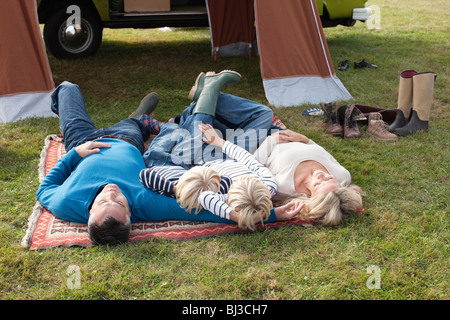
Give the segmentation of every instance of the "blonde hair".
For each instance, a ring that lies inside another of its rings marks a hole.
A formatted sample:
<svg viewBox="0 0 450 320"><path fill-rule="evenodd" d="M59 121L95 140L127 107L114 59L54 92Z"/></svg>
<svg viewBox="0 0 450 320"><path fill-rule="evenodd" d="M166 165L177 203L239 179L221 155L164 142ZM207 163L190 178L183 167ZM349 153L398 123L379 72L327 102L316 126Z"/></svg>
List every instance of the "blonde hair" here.
<svg viewBox="0 0 450 320"><path fill-rule="evenodd" d="M267 186L258 178L250 176L244 176L233 182L228 193L228 205L239 215L239 219L238 223L239 227L246 229L255 230L255 214L260 217L260 222L266 221L270 214L270 211L273 207L270 193Z"/></svg>
<svg viewBox="0 0 450 320"><path fill-rule="evenodd" d="M178 181L175 194L177 202L181 205L179 206L189 212L195 209L194 214L198 214L201 210L203 208L198 200L201 193L205 191L212 191L216 193L219 191L221 178L219 174L211 168L199 166L195 166L182 175Z"/></svg>
<svg viewBox="0 0 450 320"><path fill-rule="evenodd" d="M363 192L359 186L353 185L345 187L339 187L329 192L319 194L313 197L309 198L305 195L286 201L285 203L295 200L305 201L305 204L298 216L302 220L313 222L317 222L327 226L334 226L339 225L343 222L345 218L351 214L355 214L363 208L362 200Z"/></svg>

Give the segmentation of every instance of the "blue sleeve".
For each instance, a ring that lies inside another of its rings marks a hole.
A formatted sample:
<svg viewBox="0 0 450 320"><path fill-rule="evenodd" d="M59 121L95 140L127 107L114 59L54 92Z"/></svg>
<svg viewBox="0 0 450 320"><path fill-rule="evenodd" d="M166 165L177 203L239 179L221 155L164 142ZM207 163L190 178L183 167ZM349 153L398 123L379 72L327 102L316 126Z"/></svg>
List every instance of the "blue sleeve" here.
<svg viewBox="0 0 450 320"><path fill-rule="evenodd" d="M73 148L71 151L61 158L49 172L45 177L42 182L36 193L38 201L47 208L50 205L52 196L57 190L71 174L78 164L82 158L78 154Z"/></svg>
<svg viewBox="0 0 450 320"><path fill-rule="evenodd" d="M277 220L274 209L273 207L270 212L270 216L269 216L267 221L266 222L266 223L277 222Z"/></svg>

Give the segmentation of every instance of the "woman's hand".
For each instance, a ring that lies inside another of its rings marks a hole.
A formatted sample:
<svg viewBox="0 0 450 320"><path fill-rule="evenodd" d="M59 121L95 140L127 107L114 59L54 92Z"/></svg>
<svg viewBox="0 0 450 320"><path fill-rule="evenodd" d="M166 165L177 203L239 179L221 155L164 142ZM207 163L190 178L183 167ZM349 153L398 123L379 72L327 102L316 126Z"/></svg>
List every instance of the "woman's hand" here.
<svg viewBox="0 0 450 320"><path fill-rule="evenodd" d="M199 124L199 129L204 135L201 139L206 143L215 146L222 147L226 141L221 138L210 124Z"/></svg>
<svg viewBox="0 0 450 320"><path fill-rule="evenodd" d="M304 206L306 204L302 201L292 201L287 204L276 208L274 209L276 217L277 217L277 221L281 221L292 220L301 210Z"/></svg>
<svg viewBox="0 0 450 320"><path fill-rule="evenodd" d="M297 133L291 130L287 129L288 130L281 130L272 135L278 142L278 143L297 142L305 143L305 144L309 142L309 138L299 133Z"/></svg>
<svg viewBox="0 0 450 320"><path fill-rule="evenodd" d="M88 141L76 147L75 146L75 150L79 155L82 158L92 154L98 153L100 152L100 148L110 148L111 146L110 144L102 142L94 141Z"/></svg>

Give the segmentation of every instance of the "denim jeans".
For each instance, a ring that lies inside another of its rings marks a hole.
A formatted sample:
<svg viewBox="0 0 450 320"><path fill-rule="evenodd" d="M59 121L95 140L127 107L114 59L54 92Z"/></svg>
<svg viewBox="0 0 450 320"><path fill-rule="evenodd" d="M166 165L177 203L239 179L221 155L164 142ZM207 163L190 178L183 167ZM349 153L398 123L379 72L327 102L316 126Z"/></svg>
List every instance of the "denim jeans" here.
<svg viewBox="0 0 450 320"><path fill-rule="evenodd" d="M202 142L201 138L202 134L198 129L198 123L210 123L221 134L222 138L240 146L253 153L261 142L270 134L271 129L277 129L272 126L273 114L272 109L253 101L228 94L220 93L218 99L215 117L202 114L193 114L196 102L192 103L182 114L179 124L168 123L163 125L160 132L144 154L144 161L148 167L160 165L177 165L189 169L192 165L216 159L223 158L221 151Z"/></svg>
<svg viewBox="0 0 450 320"><path fill-rule="evenodd" d="M112 136L125 139L129 141L143 153L144 151L144 141L148 139L149 135L148 129L138 119L126 119L106 129L100 128L96 128L87 111L84 99L78 86L64 80L54 91L51 96L52 100L51 110L59 116L60 126L64 139L66 151L68 152L73 148L85 142L94 140L104 136Z"/></svg>

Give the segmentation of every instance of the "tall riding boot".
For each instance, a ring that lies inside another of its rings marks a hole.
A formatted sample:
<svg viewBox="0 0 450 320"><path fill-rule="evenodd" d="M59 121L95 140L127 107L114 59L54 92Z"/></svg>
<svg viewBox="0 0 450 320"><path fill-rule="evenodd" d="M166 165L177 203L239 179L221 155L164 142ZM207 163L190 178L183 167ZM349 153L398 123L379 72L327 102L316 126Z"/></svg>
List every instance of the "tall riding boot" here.
<svg viewBox="0 0 450 320"><path fill-rule="evenodd" d="M325 122L326 133L335 136L342 136L344 131L343 128L339 122L337 111L340 103L340 101L338 102L333 102L325 104L322 104L321 107L325 114L325 118L324 122Z"/></svg>
<svg viewBox="0 0 450 320"><path fill-rule="evenodd" d="M410 112L412 107L413 99L413 82L412 77L418 73L414 70L406 70L401 73L399 83L398 104L397 113L396 117L394 121L389 127L389 132L394 132L398 128L405 126L407 124L410 117Z"/></svg>
<svg viewBox="0 0 450 320"><path fill-rule="evenodd" d="M437 76L434 72L427 72L414 75L412 79L413 81L413 105L411 117L409 123L403 127L395 129L394 133L398 135L405 136L420 130L427 130L433 98L435 80Z"/></svg>
<svg viewBox="0 0 450 320"><path fill-rule="evenodd" d="M240 74L234 71L224 70L217 74L208 72L204 77L201 91L198 95L198 99L194 108L193 113L202 113L214 116L218 98L219 94L223 87L229 84L238 82L241 78ZM195 97L197 94L192 95Z"/></svg>

